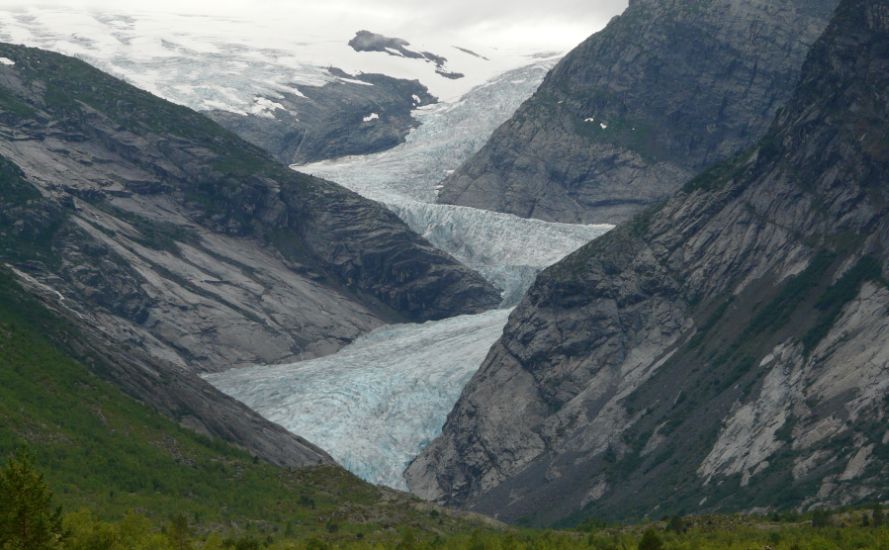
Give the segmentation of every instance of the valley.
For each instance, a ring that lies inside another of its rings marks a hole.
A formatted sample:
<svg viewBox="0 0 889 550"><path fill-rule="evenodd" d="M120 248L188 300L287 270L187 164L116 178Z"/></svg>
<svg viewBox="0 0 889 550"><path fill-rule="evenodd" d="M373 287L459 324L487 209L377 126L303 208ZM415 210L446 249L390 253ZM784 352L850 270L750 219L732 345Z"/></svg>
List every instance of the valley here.
<svg viewBox="0 0 889 550"><path fill-rule="evenodd" d="M274 422L321 445L339 463L367 481L406 490L402 472L407 465L437 434L465 385L501 334L510 312L533 281L538 272L611 229L610 225L574 225L544 222L472 208L433 204L439 179L480 148L486 138L535 89L551 61L509 72L469 92L459 102L424 108L417 114L423 124L409 135L406 143L383 153L292 167L340 183L370 199L380 201L431 243L482 274L503 293L499 310L419 324L389 325L370 333L334 354L312 360L288 364L238 368L206 376L206 380Z"/></svg>
<svg viewBox="0 0 889 550"><path fill-rule="evenodd" d="M889 484L889 0L605 0L589 5L460 0L442 4L346 0L315 2L171 0L83 0L84 4L6 0L0 15L0 547L27 550L302 550L363 549L828 550L887 549Z"/></svg>

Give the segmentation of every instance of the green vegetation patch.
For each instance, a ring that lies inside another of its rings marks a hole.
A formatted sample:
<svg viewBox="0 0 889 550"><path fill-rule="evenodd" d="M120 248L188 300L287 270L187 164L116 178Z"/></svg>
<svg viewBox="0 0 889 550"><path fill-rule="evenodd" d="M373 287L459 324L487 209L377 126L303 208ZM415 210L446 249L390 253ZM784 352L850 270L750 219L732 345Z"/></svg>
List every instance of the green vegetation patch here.
<svg viewBox="0 0 889 550"><path fill-rule="evenodd" d="M865 256L857 262L855 266L850 269L833 285L823 292L815 306L817 313L817 320L814 326L803 336L802 341L807 352L812 351L828 333L847 304L857 297L864 283L870 281L879 282L885 286L886 282L883 278L881 265L873 256Z"/></svg>
<svg viewBox="0 0 889 550"><path fill-rule="evenodd" d="M290 533L294 538L320 536L328 540L387 540L409 527L424 539L482 525L444 513L434 517L414 500L368 485L340 468L329 466L300 470L281 469L265 463L230 445L192 433L129 397L70 357L42 335L67 333L68 327L23 293L8 274L0 272L0 464L19 450L26 447L56 495L55 502L69 511L87 509L90 523L97 529L113 529L100 522L126 522L131 512L143 517L153 525L162 526L175 513L200 532L239 533L262 538Z"/></svg>

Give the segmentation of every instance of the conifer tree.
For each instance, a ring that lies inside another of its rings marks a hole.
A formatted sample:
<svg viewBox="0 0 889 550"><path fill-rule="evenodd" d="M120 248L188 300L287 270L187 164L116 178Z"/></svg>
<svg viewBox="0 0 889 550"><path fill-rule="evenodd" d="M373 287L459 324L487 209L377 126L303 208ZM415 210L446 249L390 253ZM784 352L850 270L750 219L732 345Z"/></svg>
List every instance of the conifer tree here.
<svg viewBox="0 0 889 550"><path fill-rule="evenodd" d="M26 452L12 457L0 470L0 547L4 550L55 550L61 548L63 532L61 518L61 510L52 506L52 495L42 475L34 466L31 458Z"/></svg>

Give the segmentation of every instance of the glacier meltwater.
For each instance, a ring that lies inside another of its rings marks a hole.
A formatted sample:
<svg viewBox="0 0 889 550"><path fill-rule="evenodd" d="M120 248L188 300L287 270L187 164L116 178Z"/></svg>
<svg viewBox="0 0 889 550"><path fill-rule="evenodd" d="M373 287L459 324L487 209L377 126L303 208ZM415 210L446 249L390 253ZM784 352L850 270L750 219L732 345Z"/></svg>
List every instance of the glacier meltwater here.
<svg viewBox="0 0 889 550"><path fill-rule="evenodd" d="M385 203L413 229L435 245L481 273L503 291L502 309L422 324L392 325L376 330L330 356L292 364L235 369L206 377L211 383L273 421L321 446L346 468L370 482L406 489L402 473L408 463L440 432L446 418L463 389L502 332L510 312L539 271L610 229L608 225L583 226L551 223L474 209L433 203L439 181L481 147L486 138L534 91L552 62L543 62L505 74L469 93L456 104L440 104L417 114L423 124L400 146L381 154L349 158L294 168L336 181L367 197Z"/></svg>

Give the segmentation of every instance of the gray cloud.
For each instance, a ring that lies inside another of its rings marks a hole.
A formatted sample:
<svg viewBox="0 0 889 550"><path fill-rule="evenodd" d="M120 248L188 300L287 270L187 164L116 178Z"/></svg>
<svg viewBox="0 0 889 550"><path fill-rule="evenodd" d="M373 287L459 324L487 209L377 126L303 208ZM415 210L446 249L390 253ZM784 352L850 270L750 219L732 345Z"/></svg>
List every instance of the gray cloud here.
<svg viewBox="0 0 889 550"><path fill-rule="evenodd" d="M336 0L0 0L0 8L38 4L61 5L70 8L99 8L111 11L160 11L176 13L237 14L267 14L279 17L296 17L313 11L340 12L344 15L366 14L370 27L376 31L394 32L403 31L414 36L427 30L436 34L453 33L455 40L487 33L514 44L523 40L536 45L552 44L556 49L569 47L602 27L612 17L620 13L628 5L626 0Z"/></svg>

